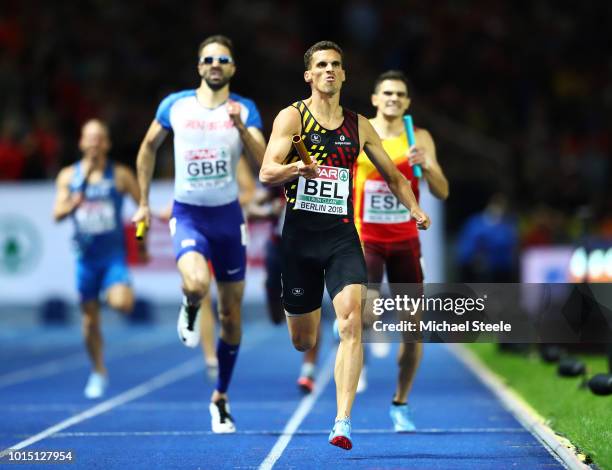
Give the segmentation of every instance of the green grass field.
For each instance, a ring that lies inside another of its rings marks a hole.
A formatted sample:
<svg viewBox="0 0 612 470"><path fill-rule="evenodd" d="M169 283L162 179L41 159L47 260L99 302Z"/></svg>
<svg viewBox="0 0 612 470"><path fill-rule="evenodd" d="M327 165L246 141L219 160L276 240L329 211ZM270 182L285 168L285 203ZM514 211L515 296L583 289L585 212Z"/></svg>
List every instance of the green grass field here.
<svg viewBox="0 0 612 470"><path fill-rule="evenodd" d="M489 368L503 379L506 384L519 394L541 415L547 420L547 424L556 432L570 440L576 447L602 469L612 470L612 396L595 396L587 389L579 388L581 379L559 377L556 372L557 364L545 364L535 352L527 356L499 352L496 344L479 343L467 345ZM607 373L607 362L604 356L590 356L580 355L587 365L589 374Z"/></svg>

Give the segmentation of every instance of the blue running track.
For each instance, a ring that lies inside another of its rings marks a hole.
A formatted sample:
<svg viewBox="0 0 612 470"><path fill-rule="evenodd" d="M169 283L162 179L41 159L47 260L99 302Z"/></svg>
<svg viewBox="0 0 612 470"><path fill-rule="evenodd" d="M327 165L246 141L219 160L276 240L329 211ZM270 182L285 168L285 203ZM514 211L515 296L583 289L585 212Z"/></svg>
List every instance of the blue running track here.
<svg viewBox="0 0 612 470"><path fill-rule="evenodd" d="M411 434L394 434L388 412L396 371L393 352L387 358L370 360L368 371L368 389L356 399L353 412L353 450L348 452L328 445L327 438L335 413L335 391L332 374L335 348L331 340L331 326L326 326L320 361L319 387L316 393L304 399L295 383L302 356L292 349L286 329L255 321L244 325L244 341L230 390L230 404L239 431L233 435L213 435L210 431L208 403L213 384L205 376L200 350L188 350L179 343L173 323L138 327L115 324L105 328L107 364L112 382L105 399L91 402L81 395L89 370L78 327L52 330L37 328L0 334L0 450L20 444L27 450L72 450L75 459L71 465L55 465L51 468L88 469L253 469L261 468L308 469L360 468L367 469L549 469L564 467L500 405L494 396L442 345L427 345L411 399L418 432ZM45 468L44 464L22 465L13 468Z"/></svg>

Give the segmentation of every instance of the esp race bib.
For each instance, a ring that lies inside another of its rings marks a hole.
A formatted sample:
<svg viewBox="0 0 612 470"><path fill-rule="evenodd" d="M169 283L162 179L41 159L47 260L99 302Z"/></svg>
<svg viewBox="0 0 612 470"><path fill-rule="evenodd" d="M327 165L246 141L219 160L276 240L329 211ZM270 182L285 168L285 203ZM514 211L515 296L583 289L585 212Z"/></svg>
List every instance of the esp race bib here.
<svg viewBox="0 0 612 470"><path fill-rule="evenodd" d="M367 180L364 187L364 212L363 221L369 223L392 224L408 222L410 219L410 213L408 209L403 206L390 190L385 181Z"/></svg>

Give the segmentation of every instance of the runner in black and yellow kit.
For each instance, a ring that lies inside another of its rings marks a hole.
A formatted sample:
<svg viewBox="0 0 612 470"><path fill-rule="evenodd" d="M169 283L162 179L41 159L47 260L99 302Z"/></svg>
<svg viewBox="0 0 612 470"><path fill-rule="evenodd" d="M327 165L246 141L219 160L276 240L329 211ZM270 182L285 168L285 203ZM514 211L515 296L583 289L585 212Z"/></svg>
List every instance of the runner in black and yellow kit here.
<svg viewBox="0 0 612 470"><path fill-rule="evenodd" d="M287 209L282 238L283 264L282 268L283 302L292 341L297 350L306 351L316 344L324 282L326 284L337 315L341 340L336 357L335 376L337 396L337 417L329 439L331 444L347 449L352 448L350 414L363 358L361 339L361 303L363 286L367 281L365 262L353 220L352 177L353 165L362 148L387 181L392 192L409 209L419 228L426 229L431 222L419 206L409 184L384 151L380 139L367 119L340 106L340 91L345 78L340 47L333 42L323 41L312 46L305 54L305 81L311 85L312 96L305 100L297 102L281 111L275 120L260 173L261 182L268 185L285 184ZM295 133L301 135L314 161L309 166L302 163L292 148L292 137Z"/></svg>

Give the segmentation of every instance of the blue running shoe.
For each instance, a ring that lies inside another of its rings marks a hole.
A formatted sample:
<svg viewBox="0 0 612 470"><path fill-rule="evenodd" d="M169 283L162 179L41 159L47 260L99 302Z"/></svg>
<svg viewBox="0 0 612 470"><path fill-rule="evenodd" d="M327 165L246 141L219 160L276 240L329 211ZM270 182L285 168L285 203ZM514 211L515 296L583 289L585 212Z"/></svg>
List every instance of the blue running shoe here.
<svg viewBox="0 0 612 470"><path fill-rule="evenodd" d="M394 425L394 430L397 432L414 432L416 428L413 422L411 414L411 410L407 404L398 405L392 404L390 407L389 414Z"/></svg>
<svg viewBox="0 0 612 470"><path fill-rule="evenodd" d="M351 425L350 418L344 418L336 421L332 430L329 436L329 443L333 445L341 448L347 450L352 450L351 431Z"/></svg>

